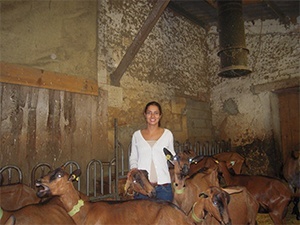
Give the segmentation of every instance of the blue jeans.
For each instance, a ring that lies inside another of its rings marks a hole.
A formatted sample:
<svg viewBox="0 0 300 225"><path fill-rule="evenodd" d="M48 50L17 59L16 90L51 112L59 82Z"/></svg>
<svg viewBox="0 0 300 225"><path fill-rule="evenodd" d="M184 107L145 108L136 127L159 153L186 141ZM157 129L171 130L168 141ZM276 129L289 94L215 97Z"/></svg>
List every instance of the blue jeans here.
<svg viewBox="0 0 300 225"><path fill-rule="evenodd" d="M171 184L166 184L168 185L158 185L155 187L156 195L156 199L165 200L172 202L173 200L173 193ZM134 198L135 199L148 199L149 197L145 195L139 193L135 193Z"/></svg>

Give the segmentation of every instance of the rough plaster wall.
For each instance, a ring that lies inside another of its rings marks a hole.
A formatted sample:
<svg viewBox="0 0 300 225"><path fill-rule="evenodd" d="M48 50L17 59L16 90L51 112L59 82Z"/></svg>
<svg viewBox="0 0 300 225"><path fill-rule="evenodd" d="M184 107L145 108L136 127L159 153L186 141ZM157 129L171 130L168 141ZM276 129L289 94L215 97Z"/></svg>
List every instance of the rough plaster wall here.
<svg viewBox="0 0 300 225"><path fill-rule="evenodd" d="M250 76L238 78L228 79L212 76L212 84L213 84L211 97L213 124L217 135L222 138L231 138L234 146L242 146L251 143L256 139L264 140L266 138L271 138L273 128L271 100L273 93L268 90L257 93L253 93L253 86L260 84L265 84L288 79L299 77L299 58L300 54L299 49L299 28L295 24L287 28L272 19L268 21L256 21L254 23L245 23L246 41L247 48L250 50L249 57L249 66L253 71ZM214 28L212 28L208 40L208 45L215 56L218 50L216 47L217 35ZM215 75L219 68L213 67ZM213 56L212 60L220 60Z"/></svg>
<svg viewBox="0 0 300 225"><path fill-rule="evenodd" d="M96 79L96 31L97 1L12 1L0 0L1 30L1 50L0 61L24 65L43 69L45 70L54 71L87 78Z"/></svg>
<svg viewBox="0 0 300 225"><path fill-rule="evenodd" d="M209 82L207 70L205 33L204 29L196 26L181 17L175 15L167 9L163 14L147 38L122 78L120 87L113 87L109 85L109 76L116 69L126 50L145 21L153 5L147 1L136 0L129 3L125 1L100 1L99 10L99 30L98 35L99 39L98 76L99 86L108 91L109 117L109 124L113 125L113 118L118 118L119 138L127 148L134 130L144 127L145 123L142 113L145 105L148 101L155 100L162 104L163 112L162 126L171 129L176 140L183 141L187 139L189 134L187 124L187 99L192 98L198 101L209 102ZM113 130L110 130L110 137L113 138ZM189 132L196 134L191 127Z"/></svg>
<svg viewBox="0 0 300 225"><path fill-rule="evenodd" d="M285 27L275 20L261 21L257 20L252 23L245 23L246 45L249 50L249 66L253 72L249 76L229 79L217 77L217 73L219 69L220 60L217 55L218 51L218 35L216 27L212 27L208 33L207 40L208 51L212 53L208 55L211 67L208 69L211 76L211 104L213 127L213 131L215 136L220 139L230 139L235 150L245 157L248 166L243 173L254 174L262 174L278 176L280 171L281 154L280 149L280 133L278 113L278 104L276 100L276 94L272 92L280 87L287 87L299 84L299 25L295 25L291 24L290 27Z"/></svg>
<svg viewBox="0 0 300 225"><path fill-rule="evenodd" d="M295 77L299 77L299 31L296 25L291 25L288 29L281 25L276 21L255 21L255 24L245 24L246 38L247 47L250 51L249 58L249 66L253 71L250 76L230 79L219 78L215 77L212 82L213 84L211 99L213 116L213 124L216 129L217 134L223 138L231 138L234 145L243 145L251 143L256 138L263 140L263 139L272 135L271 98L272 93L267 91L258 94L252 92L253 85L268 83L280 80L289 79ZM234 105L235 113L229 110Z"/></svg>

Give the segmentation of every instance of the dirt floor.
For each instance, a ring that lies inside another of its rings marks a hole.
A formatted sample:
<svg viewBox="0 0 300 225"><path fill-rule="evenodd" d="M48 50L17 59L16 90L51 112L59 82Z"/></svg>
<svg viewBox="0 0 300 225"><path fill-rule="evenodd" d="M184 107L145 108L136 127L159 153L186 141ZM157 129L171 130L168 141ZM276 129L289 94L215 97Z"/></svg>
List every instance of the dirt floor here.
<svg viewBox="0 0 300 225"><path fill-rule="evenodd" d="M300 225L300 221L296 220L296 216L291 214L293 206L292 202L289 206L289 207L285 220L286 220L286 224L288 225L292 224L296 224ZM273 223L271 219L268 214L258 214L257 219L257 221L258 225L272 225Z"/></svg>

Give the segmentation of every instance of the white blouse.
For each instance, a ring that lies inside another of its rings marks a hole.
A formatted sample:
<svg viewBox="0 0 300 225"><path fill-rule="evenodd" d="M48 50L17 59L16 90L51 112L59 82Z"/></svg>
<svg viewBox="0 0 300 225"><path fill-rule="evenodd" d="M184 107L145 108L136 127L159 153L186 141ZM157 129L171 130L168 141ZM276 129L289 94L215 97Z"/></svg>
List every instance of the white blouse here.
<svg viewBox="0 0 300 225"><path fill-rule="evenodd" d="M157 183L160 184L171 183L171 179L170 176L166 157L163 151L163 148L167 148L173 155L175 155L173 139L173 135L171 131L165 128L162 136L158 139L152 147L144 138L142 135L141 130L135 131L132 137L131 148L131 153L129 159L130 169L134 168L143 169L147 170L149 179L150 179L151 175L151 163L153 159L153 162L156 170L157 176Z"/></svg>

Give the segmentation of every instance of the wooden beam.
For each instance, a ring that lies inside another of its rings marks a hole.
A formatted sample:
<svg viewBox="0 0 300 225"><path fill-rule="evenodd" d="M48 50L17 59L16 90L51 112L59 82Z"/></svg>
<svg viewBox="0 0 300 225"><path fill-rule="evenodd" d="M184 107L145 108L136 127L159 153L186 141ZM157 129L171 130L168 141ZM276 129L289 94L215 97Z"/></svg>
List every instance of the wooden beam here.
<svg viewBox="0 0 300 225"><path fill-rule="evenodd" d="M254 85L251 86L250 89L253 94L258 94L264 92L275 92L284 89L288 89L300 87L300 82L299 77L296 77L287 79L283 80L280 80L268 83L265 83Z"/></svg>
<svg viewBox="0 0 300 225"><path fill-rule="evenodd" d="M28 67L2 62L0 62L0 82L7 83L16 84L35 87L66 91L97 96L98 94L98 85L96 80L82 78L61 73L46 71L39 69Z"/></svg>
<svg viewBox="0 0 300 225"><path fill-rule="evenodd" d="M217 9L218 8L217 4L217 0L204 0L215 9Z"/></svg>
<svg viewBox="0 0 300 225"><path fill-rule="evenodd" d="M265 3L273 12L279 19L282 23L286 25L289 24L290 20L282 11L276 4L276 2L269 0L263 0L264 3L265 1Z"/></svg>
<svg viewBox="0 0 300 225"><path fill-rule="evenodd" d="M135 38L131 44L128 48L124 56L115 71L110 75L111 79L111 84L116 86L120 86L120 80L126 70L134 58L140 48L149 34L156 23L164 11L170 1L171 0L157 0L157 1L152 10L148 16L148 17L139 31Z"/></svg>

